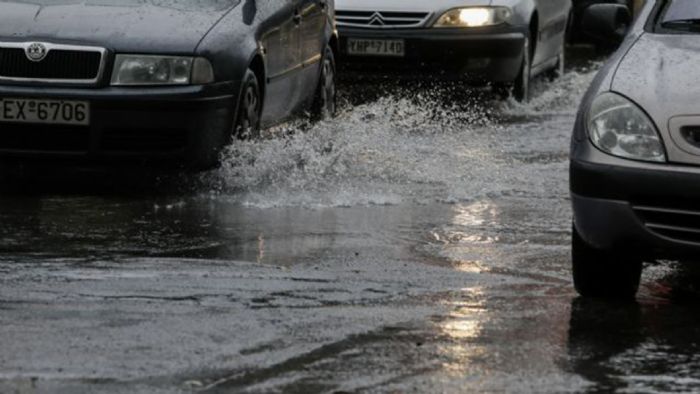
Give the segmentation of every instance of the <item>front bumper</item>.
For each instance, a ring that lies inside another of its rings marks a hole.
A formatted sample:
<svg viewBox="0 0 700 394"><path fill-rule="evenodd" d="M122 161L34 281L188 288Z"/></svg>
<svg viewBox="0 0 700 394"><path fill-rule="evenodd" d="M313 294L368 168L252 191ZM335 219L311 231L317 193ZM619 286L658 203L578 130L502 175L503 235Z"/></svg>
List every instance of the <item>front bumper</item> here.
<svg viewBox="0 0 700 394"><path fill-rule="evenodd" d="M575 158L571 161L570 176L574 221L577 230L585 241L593 247L608 250L621 248L653 258L679 258L698 255L700 251L700 168L667 164L656 164L636 162L614 158L598 151L590 151L585 159Z"/></svg>
<svg viewBox="0 0 700 394"><path fill-rule="evenodd" d="M340 38L340 68L347 72L357 72L373 74L390 73L439 76L449 79L463 79L511 82L517 78L522 62L526 28L514 27L504 27L468 30L464 29L446 29L426 28L404 29L372 29L339 27ZM362 39L399 39L405 42L405 58L348 55L348 42L349 38Z"/></svg>
<svg viewBox="0 0 700 394"><path fill-rule="evenodd" d="M90 101L91 105L91 126L67 126L9 123L0 123L0 156L4 159L40 159L101 162L152 162L206 165L214 163L227 139L234 116L237 83L227 82L203 86L123 88L112 87L95 89L21 86L5 85L0 86L0 97Z"/></svg>

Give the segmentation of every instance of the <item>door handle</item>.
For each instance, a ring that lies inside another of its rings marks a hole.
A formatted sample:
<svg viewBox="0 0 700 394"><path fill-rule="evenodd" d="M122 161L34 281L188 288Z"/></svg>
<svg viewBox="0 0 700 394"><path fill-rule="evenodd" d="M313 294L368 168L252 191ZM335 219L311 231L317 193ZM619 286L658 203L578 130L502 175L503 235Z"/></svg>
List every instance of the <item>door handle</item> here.
<svg viewBox="0 0 700 394"><path fill-rule="evenodd" d="M299 9L296 9L294 12L293 20L296 25L298 25L301 23L302 19L302 17Z"/></svg>

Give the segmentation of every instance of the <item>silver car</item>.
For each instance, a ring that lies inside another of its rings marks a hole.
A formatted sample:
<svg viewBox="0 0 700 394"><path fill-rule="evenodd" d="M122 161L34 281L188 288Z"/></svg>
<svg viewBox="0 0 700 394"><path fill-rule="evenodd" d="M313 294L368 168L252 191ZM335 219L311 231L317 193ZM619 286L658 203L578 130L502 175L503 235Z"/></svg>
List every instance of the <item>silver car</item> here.
<svg viewBox="0 0 700 394"><path fill-rule="evenodd" d="M336 19L341 38L340 47L341 62L344 68L359 72L374 71L406 72L422 74L426 72L446 78L494 82L496 87L512 88L517 99L528 99L531 78L548 70L555 76L563 72L565 60L564 49L566 32L571 13L571 0L336 0Z"/></svg>
<svg viewBox="0 0 700 394"><path fill-rule="evenodd" d="M700 71L700 0L658 0L647 2L621 47L597 76L581 105L572 140L570 181L574 215L573 250L573 272L576 289L585 297L633 297L638 289L643 261L658 259L697 260L700 255L700 105ZM614 38L623 34L631 19L626 7L610 4L590 6L582 21L587 30Z"/></svg>

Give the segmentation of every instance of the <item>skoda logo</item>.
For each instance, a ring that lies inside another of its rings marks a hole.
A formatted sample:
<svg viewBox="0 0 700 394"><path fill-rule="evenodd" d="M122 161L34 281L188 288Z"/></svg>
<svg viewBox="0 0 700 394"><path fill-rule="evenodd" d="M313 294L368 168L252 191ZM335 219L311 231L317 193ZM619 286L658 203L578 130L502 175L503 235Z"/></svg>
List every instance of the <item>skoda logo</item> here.
<svg viewBox="0 0 700 394"><path fill-rule="evenodd" d="M26 47L25 52L28 59L33 62L39 62L45 59L48 53L48 49L44 44L40 43L31 43Z"/></svg>

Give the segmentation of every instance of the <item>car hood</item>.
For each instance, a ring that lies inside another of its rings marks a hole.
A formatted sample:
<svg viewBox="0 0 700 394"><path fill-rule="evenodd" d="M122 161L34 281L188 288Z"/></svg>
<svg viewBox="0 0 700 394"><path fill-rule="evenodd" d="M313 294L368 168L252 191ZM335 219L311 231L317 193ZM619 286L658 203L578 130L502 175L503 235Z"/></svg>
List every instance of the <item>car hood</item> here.
<svg viewBox="0 0 700 394"><path fill-rule="evenodd" d="M336 10L394 11L423 12L430 12L439 11L464 6L477 6L490 5L493 0L439 0L435 1L417 0L336 0Z"/></svg>
<svg viewBox="0 0 700 394"><path fill-rule="evenodd" d="M669 118L676 115L687 114L700 114L700 73L697 68L700 63L700 41L697 35L667 35L643 34L621 61L612 82L612 90L625 95L633 100L653 115L656 120Z"/></svg>
<svg viewBox="0 0 700 394"><path fill-rule="evenodd" d="M670 162L699 164L700 160L700 145L690 145L680 132L685 126L700 127L700 73L697 68L700 63L700 42L697 35L661 35L645 33L640 37L620 62L612 82L611 89L630 98L647 112L656 125L664 140Z"/></svg>
<svg viewBox="0 0 700 394"><path fill-rule="evenodd" d="M50 42L79 43L103 46L118 52L164 53L192 53L206 34L223 16L238 4L241 0L0 0L0 40L25 41L41 40Z"/></svg>

